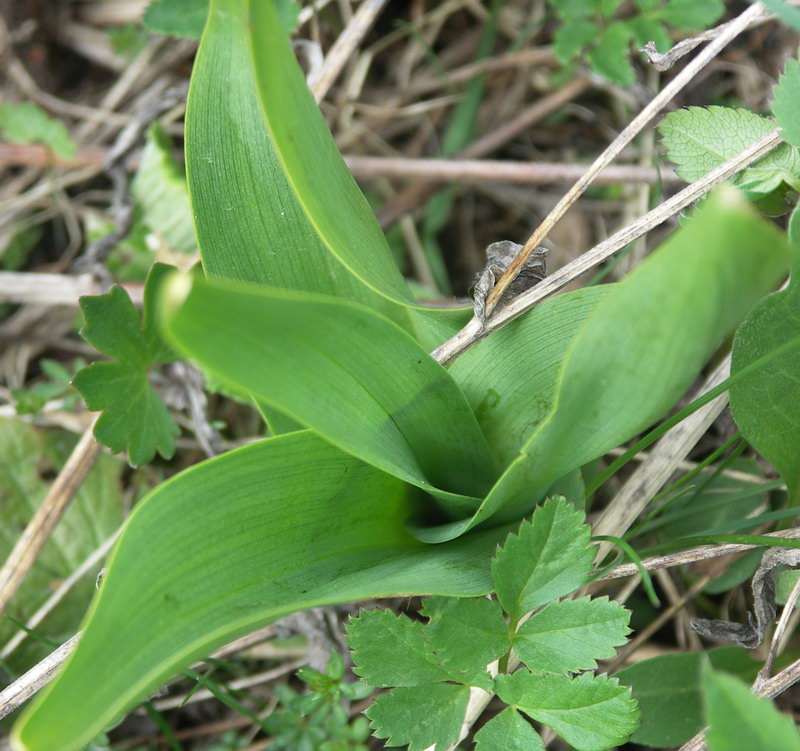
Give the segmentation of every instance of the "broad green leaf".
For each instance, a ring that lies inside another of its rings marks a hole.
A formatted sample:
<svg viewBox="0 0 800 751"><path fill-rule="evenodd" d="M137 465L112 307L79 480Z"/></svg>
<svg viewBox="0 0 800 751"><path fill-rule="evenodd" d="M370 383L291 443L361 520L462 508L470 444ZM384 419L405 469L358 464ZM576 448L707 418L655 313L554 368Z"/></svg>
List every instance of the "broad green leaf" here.
<svg viewBox="0 0 800 751"><path fill-rule="evenodd" d="M660 17L671 25L684 30L701 30L711 26L717 22L725 12L724 0L703 0L699 2L695 0L669 0L659 13Z"/></svg>
<svg viewBox="0 0 800 751"><path fill-rule="evenodd" d="M120 475L124 465L114 457L101 455L88 475L17 592L3 613L24 623L47 599L55 588L110 536L122 522L122 501ZM0 418L0 506L3 522L0 532L0 560L6 560L21 532L43 500L49 487L45 474L61 469L77 439L59 431L36 429L21 420ZM80 581L64 600L34 632L39 636L60 641L75 632L94 587L94 575L90 574ZM6 660L16 672L22 673L53 650L50 646L30 637ZM18 630L12 621L2 617L0 621L0 645L4 645Z"/></svg>
<svg viewBox="0 0 800 751"><path fill-rule="evenodd" d="M497 694L504 702L517 708L535 720L549 726L578 751L601 751L624 743L637 726L639 714L638 708L627 687L619 685L616 679L584 673L572 679L554 675L536 676L525 670L520 670L510 675L500 675L495 679Z"/></svg>
<svg viewBox="0 0 800 751"><path fill-rule="evenodd" d="M800 62L795 59L787 59L784 71L777 85L773 90L774 99L772 104L772 108L777 123L782 129L782 138L794 146L800 146Z"/></svg>
<svg viewBox="0 0 800 751"><path fill-rule="evenodd" d="M493 530L450 544L431 546L420 544L402 526L412 510L407 485L345 454L306 430L251 444L195 466L163 484L137 505L111 558L101 589L90 609L81 643L59 675L27 710L14 729L15 748L30 751L76 751L181 668L225 642L294 610L367 598L425 593L464 596L480 595L492 588L486 561L505 530Z"/></svg>
<svg viewBox="0 0 800 751"><path fill-rule="evenodd" d="M552 499L536 509L530 522L524 521L517 534L510 535L495 556L491 569L498 600L513 623L517 623L524 614L573 591L585 583L592 565L593 551L589 548L590 530L584 523L584 515L562 499Z"/></svg>
<svg viewBox="0 0 800 751"><path fill-rule="evenodd" d="M462 680L489 690L491 686L488 682L487 665L506 654L511 649L511 642L502 610L496 602L485 598L429 598L423 603L422 614L430 619L425 628L425 639L444 667L455 672L453 679Z"/></svg>
<svg viewBox="0 0 800 751"><path fill-rule="evenodd" d="M351 619L347 627L347 639L354 665L354 672L370 685L377 687L413 686L449 680L450 676L442 667L428 644L424 634L425 624L387 610L363 610L357 618Z"/></svg>
<svg viewBox="0 0 800 751"><path fill-rule="evenodd" d="M511 463L539 424L553 408L560 367L572 340L600 302L612 291L613 284L581 289L544 301L523 316L478 342L463 354L449 367L449 371L467 398L493 452L503 467Z"/></svg>
<svg viewBox="0 0 800 751"><path fill-rule="evenodd" d="M541 738L528 721L518 712L511 708L507 708L487 722L475 735L476 751L533 751L544 750L544 746Z"/></svg>
<svg viewBox="0 0 800 751"><path fill-rule="evenodd" d="M198 39L203 31L208 13L209 0L152 0L146 9L142 17L143 24L152 31L163 34Z"/></svg>
<svg viewBox="0 0 800 751"><path fill-rule="evenodd" d="M26 101L16 104L6 103L0 104L0 130L8 141L21 144L36 143L43 143L56 155L66 160L70 160L74 157L77 147L70 135L64 123L51 117L35 103Z"/></svg>
<svg viewBox="0 0 800 751"><path fill-rule="evenodd" d="M754 214L735 190L721 190L705 201L694 217L599 303L572 341L561 366L552 409L472 518L424 531L426 539L448 540L489 517L507 521L526 513L557 479L632 437L665 414L691 384L701 367L730 330L785 272L795 255L782 234Z"/></svg>
<svg viewBox="0 0 800 751"><path fill-rule="evenodd" d="M371 209L347 170L307 86L284 31L280 27L273 3L254 2L252 19L248 0L212 0L210 19L195 64L187 108L187 174L204 270L212 276L339 296L364 303L414 332L427 348L433 348L456 328L461 311L409 310L418 307L397 268Z"/></svg>
<svg viewBox="0 0 800 751"><path fill-rule="evenodd" d="M378 697L365 714L369 717L375 737L387 739L387 746L407 746L409 751L422 751L435 745L435 751L446 751L458 738L465 715L471 689L465 686L437 683L419 687L400 687Z"/></svg>
<svg viewBox="0 0 800 751"><path fill-rule="evenodd" d="M796 30L800 30L800 10L790 5L784 0L761 0L764 6L777 15L780 20L790 27Z"/></svg>
<svg viewBox="0 0 800 751"><path fill-rule="evenodd" d="M91 409L104 411L93 429L96 439L116 452L127 449L131 465L138 466L152 459L157 451L166 458L172 457L175 448L174 437L179 430L161 399L148 381L148 371L152 365L171 361L176 358L160 339L154 322L153 307L159 285L170 268L157 263L151 271L145 287L145 300L142 321L123 287L115 285L108 294L92 297L81 297L80 304L86 323L80 333L92 345L117 361L95 363L81 370L73 381Z"/></svg>
<svg viewBox="0 0 800 751"><path fill-rule="evenodd" d="M672 46L672 41L668 31L663 24L658 20L643 15L629 19L627 23L633 35L633 40L635 45L640 48L644 46L649 42L654 42L658 51L664 53Z"/></svg>
<svg viewBox="0 0 800 751"><path fill-rule="evenodd" d="M602 597L593 599L585 598L552 602L539 612L535 614L520 627L514 638L514 650L525 665L534 673L546 672L560 674L597 668L596 660L612 658L615 653L615 647L623 645L630 630L628 626L631 613L617 603Z"/></svg>
<svg viewBox="0 0 800 751"><path fill-rule="evenodd" d="M596 15L598 9L596 0L561 0L556 4L554 4L553 9L559 17L564 19L583 18Z"/></svg>
<svg viewBox="0 0 800 751"><path fill-rule="evenodd" d="M735 420L745 438L767 459L776 467L787 484L791 501L796 503L800 495L800 386L797 376L800 368L800 349L794 348L777 359L769 366L734 384L730 390L731 409ZM733 346L731 371L734 375L753 361L777 348L800 338L800 283L795 272L787 290L769 296L756 307L737 331Z"/></svg>
<svg viewBox="0 0 800 751"><path fill-rule="evenodd" d="M701 689L701 663L708 657L714 667L752 681L762 664L751 658L746 649L739 647L722 647L703 652L665 655L645 660L623 670L616 674L621 683L630 686L641 710L641 724L631 738L634 742L642 745L660 747L672 747L681 746L704 727L702 712Z"/></svg>
<svg viewBox="0 0 800 751"><path fill-rule="evenodd" d="M494 470L489 448L466 401L449 374L400 328L365 308L346 301L288 291L251 288L194 281L184 300L170 301L171 311L165 314L168 335L176 347L190 355L222 381L249 392L315 430L350 453L430 492L437 492L455 512L468 513L479 503L475 499L489 489ZM187 278L173 283L168 291L183 296Z"/></svg>
<svg viewBox="0 0 800 751"><path fill-rule="evenodd" d="M716 106L706 107L689 107L668 114L658 127L669 157L676 165L676 172L687 182L695 181L774 129L777 124L771 120L744 109ZM796 187L800 170L800 156L795 148L787 144L783 144L735 176L731 182L747 190L753 197L760 197L776 189L784 182Z"/></svg>
<svg viewBox="0 0 800 751"><path fill-rule="evenodd" d="M779 712L769 700L754 696L749 687L734 677L715 672L705 665L703 673L703 689L706 721L709 725L706 736L709 751L739 751L743 749L758 749L762 751L800 751L800 736L791 718Z"/></svg>
<svg viewBox="0 0 800 751"><path fill-rule="evenodd" d="M170 139L161 125L156 122L148 131L138 170L131 186L132 195L143 211L143 220L149 229L161 236L171 249L187 253L195 251L197 246L187 186L182 167L173 159L170 149Z"/></svg>
<svg viewBox="0 0 800 751"><path fill-rule="evenodd" d="M635 81L635 73L630 61L630 51L629 44L633 33L626 23L619 21L614 21L600 34L597 45L587 53L587 57L594 72L614 83L624 86L632 85Z"/></svg>

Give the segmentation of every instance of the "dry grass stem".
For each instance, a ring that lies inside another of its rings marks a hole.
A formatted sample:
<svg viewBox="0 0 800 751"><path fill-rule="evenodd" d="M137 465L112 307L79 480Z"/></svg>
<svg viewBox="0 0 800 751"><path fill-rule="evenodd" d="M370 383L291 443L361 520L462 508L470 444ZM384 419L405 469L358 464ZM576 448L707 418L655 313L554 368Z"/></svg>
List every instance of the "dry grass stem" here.
<svg viewBox="0 0 800 751"><path fill-rule="evenodd" d="M529 238L507 270L497 282L486 302L487 314L491 314L498 301L534 251L545 239L555 225L582 194L600 172L607 167L632 140L673 97L685 86L731 41L749 26L753 20L762 14L762 6L756 2L734 20L713 40L640 112L595 161L578 181L564 196Z"/></svg>

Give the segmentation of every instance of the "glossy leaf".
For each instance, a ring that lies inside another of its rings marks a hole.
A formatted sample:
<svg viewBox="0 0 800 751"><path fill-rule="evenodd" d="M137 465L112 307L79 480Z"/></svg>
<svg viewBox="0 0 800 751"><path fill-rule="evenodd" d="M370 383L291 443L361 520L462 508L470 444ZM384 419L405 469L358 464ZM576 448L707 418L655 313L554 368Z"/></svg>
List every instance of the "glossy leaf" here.
<svg viewBox="0 0 800 751"><path fill-rule="evenodd" d="M745 438L767 459L776 467L787 484L790 497L795 504L800 496L800 387L797 376L800 371L800 347L788 351L770 364L736 383L730 389L731 409L735 420ZM738 330L734 340L731 370L733 374L770 352L793 341L800 343L800 283L795 272L788 288L765 299L755 308Z"/></svg>
<svg viewBox="0 0 800 751"><path fill-rule="evenodd" d="M365 308L342 300L278 290L246 290L239 286L214 285L185 278L172 283L166 319L168 335L176 347L194 358L223 382L248 391L310 427L341 448L378 467L442 497L454 512L468 513L477 506L477 497L489 490L493 463L485 440L466 401L449 374L400 328ZM186 284L192 285L182 298Z"/></svg>
<svg viewBox="0 0 800 751"><path fill-rule="evenodd" d="M191 468L160 486L137 506L113 554L103 585L89 612L82 641L59 676L28 709L13 731L16 748L31 751L77 750L182 667L228 640L282 615L306 607L381 596L417 594L478 595L491 589L487 560L503 531L495 530L447 545L427 546L416 541L402 526L411 509L407 485L345 454L306 430L248 445Z"/></svg>

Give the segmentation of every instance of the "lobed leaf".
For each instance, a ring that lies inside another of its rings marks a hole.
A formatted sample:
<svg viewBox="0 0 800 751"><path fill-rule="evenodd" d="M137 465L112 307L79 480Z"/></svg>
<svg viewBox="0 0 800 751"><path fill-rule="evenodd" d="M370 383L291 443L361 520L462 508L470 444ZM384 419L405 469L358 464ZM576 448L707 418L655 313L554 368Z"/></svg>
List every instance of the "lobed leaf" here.
<svg viewBox="0 0 800 751"><path fill-rule="evenodd" d="M567 600L552 602L521 625L514 637L514 649L522 662L534 673L552 673L559 674L596 669L596 660L610 658L615 655L615 647L623 645L629 632L630 612L617 603L603 597L592 599L585 597L577 600Z"/></svg>
<svg viewBox="0 0 800 751"><path fill-rule="evenodd" d="M524 520L517 534L509 535L492 562L491 571L499 602L514 625L525 614L553 600L568 594L584 584L591 569L594 552L589 548L590 530L584 523L584 515L561 498L549 500L536 509L530 522Z"/></svg>
<svg viewBox="0 0 800 751"><path fill-rule="evenodd" d="M493 462L488 446L464 397L448 373L400 328L365 308L346 301L286 291L248 288L196 281L186 290L187 278L171 284L165 317L167 335L177 348L196 359L221 381L238 390L244 389L313 429L346 451L440 497L454 512L468 513L477 506L477 497L488 491L493 475Z"/></svg>
<svg viewBox="0 0 800 751"><path fill-rule="evenodd" d="M29 751L76 751L181 668L237 636L298 609L375 597L424 593L465 596L482 594L492 588L486 564L491 550L506 530L493 530L458 542L430 547L417 542L402 526L412 507L405 484L345 454L307 430L251 444L195 466L164 483L136 506L109 562L107 575L90 609L81 642L57 678L36 699L14 727L14 748Z"/></svg>
<svg viewBox="0 0 800 751"><path fill-rule="evenodd" d="M505 702L522 711L536 721L545 723L578 751L601 751L624 743L638 725L638 709L627 687L619 685L616 679L584 673L572 679L553 675L537 676L522 669L510 675L502 674L495 679L497 694Z"/></svg>
<svg viewBox="0 0 800 751"><path fill-rule="evenodd" d="M405 615L398 615L389 610L362 610L357 618L352 618L348 624L346 631L355 673L370 685L378 687L417 686L451 679L450 674L440 666L440 661L433 652L424 634L425 625L418 621L413 621Z"/></svg>
<svg viewBox="0 0 800 751"><path fill-rule="evenodd" d="M115 286L105 295L81 298L80 305L85 321L81 334L90 344L118 361L95 363L81 370L73 381L90 409L103 411L94 428L96 439L117 453L127 449L131 465L138 466L152 459L157 450L164 458L171 458L175 448L174 438L180 431L163 402L148 381L148 371L152 365L171 361L176 357L159 337L154 320L154 299L162 281L171 268L157 263L150 272L145 287L144 311L141 321L127 293L121 286Z"/></svg>

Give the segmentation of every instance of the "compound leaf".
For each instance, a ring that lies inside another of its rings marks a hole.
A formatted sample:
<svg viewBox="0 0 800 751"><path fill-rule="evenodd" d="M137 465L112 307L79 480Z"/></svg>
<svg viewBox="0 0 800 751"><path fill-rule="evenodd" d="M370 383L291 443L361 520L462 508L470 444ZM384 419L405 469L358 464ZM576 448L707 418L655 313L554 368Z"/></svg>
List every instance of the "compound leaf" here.
<svg viewBox="0 0 800 751"><path fill-rule="evenodd" d="M508 707L485 724L475 735L476 751L537 751L544 748L542 739L527 720L515 709Z"/></svg>
<svg viewBox="0 0 800 751"><path fill-rule="evenodd" d="M534 673L548 672L558 674L595 669L597 659L606 659L614 656L616 647L626 642L630 612L617 603L605 597L593 599L586 597L576 600L567 600L552 602L521 625L514 638L514 650L525 665Z"/></svg>
<svg viewBox="0 0 800 751"><path fill-rule="evenodd" d="M589 548L590 530L584 523L584 516L562 498L549 500L536 509L530 522L524 520L517 534L510 535L493 560L491 570L499 602L513 623L517 622L524 614L573 591L584 584L591 568L594 552Z"/></svg>
<svg viewBox="0 0 800 751"><path fill-rule="evenodd" d="M444 751L457 741L466 712L470 691L469 687L439 683L420 687L400 687L378 697L373 704L365 713L369 718L376 737L387 739L389 746L408 745L408 751L422 751L434 745L436 751Z"/></svg>
<svg viewBox="0 0 800 751"><path fill-rule="evenodd" d="M127 449L131 465L138 466L152 459L157 450L164 458L171 458L175 448L174 437L180 432L163 402L148 381L148 371L152 365L172 361L176 357L159 337L153 315L154 298L163 278L172 269L161 264L155 264L146 281L144 311L141 321L127 293L121 286L115 286L105 295L81 298L80 305L85 321L81 334L88 342L117 361L90 364L76 375L74 382L90 409L103 411L94 428L94 437L117 453Z"/></svg>
<svg viewBox="0 0 800 751"><path fill-rule="evenodd" d="M629 43L633 35L631 29L626 23L619 21L613 21L600 35L597 45L590 50L587 55L593 71L614 83L625 86L632 85L635 81L635 74L630 61Z"/></svg>
<svg viewBox="0 0 800 751"><path fill-rule="evenodd" d="M601 751L624 743L638 725L638 708L627 687L619 685L618 680L604 676L594 676L585 673L572 679L553 675L537 676L522 669L510 675L502 674L495 679L497 694L505 702L522 711L533 719L549 726L578 751Z"/></svg>

